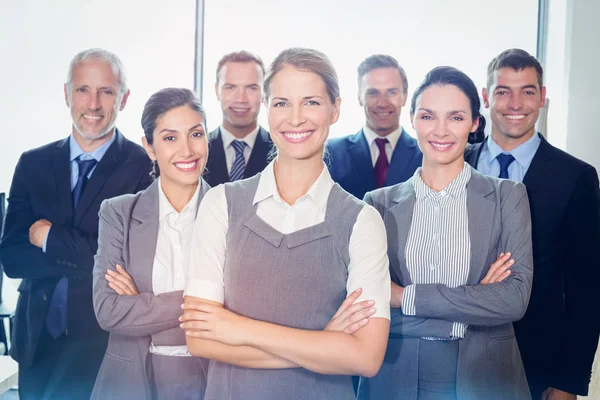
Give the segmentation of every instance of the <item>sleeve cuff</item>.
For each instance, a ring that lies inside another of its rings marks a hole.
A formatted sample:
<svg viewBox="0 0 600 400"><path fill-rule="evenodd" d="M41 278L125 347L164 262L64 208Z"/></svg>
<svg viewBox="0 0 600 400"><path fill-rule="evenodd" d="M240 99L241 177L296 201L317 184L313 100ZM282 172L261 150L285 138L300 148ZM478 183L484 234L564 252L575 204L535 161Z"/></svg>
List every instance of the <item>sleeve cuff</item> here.
<svg viewBox="0 0 600 400"><path fill-rule="evenodd" d="M404 290L401 305L402 312L406 315L413 316L416 314L415 303L415 285L413 284L405 287Z"/></svg>
<svg viewBox="0 0 600 400"><path fill-rule="evenodd" d="M44 242L42 248L43 253L46 253L47 244L50 231L53 228L51 227L50 227L44 240Z"/></svg>
<svg viewBox="0 0 600 400"><path fill-rule="evenodd" d="M221 286L209 281L191 278L186 284L184 296L190 296L212 301L224 304L224 288Z"/></svg>

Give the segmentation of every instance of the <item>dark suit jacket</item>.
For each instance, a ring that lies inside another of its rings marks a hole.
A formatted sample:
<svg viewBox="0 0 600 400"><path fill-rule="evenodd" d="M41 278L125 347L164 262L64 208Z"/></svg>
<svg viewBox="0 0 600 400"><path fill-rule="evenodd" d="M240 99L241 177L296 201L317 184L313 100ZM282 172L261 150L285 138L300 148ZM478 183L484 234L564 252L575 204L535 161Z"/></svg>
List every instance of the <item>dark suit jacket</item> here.
<svg viewBox="0 0 600 400"><path fill-rule="evenodd" d="M102 200L126 193L134 193L146 187L151 183L149 159L141 147L126 139L117 131L117 137L97 166L82 195L78 209L75 213L72 206L70 152L68 138L23 153L16 167L10 191L4 232L0 246L0 259L9 277L23 279L19 289L20 294L17 306L11 351L11 355L25 369L32 364L44 322L50 298L59 279L63 276L68 276L68 336L72 339L107 334L98 327L92 304L92 272L98 237L98 213ZM28 234L31 224L40 219L46 219L52 223L47 242L45 254L41 249L30 244Z"/></svg>
<svg viewBox="0 0 600 400"><path fill-rule="evenodd" d="M209 155L206 166L205 172L203 177L208 184L213 187L229 181L229 174L227 168L224 148L220 128L218 128L209 134ZM249 178L262 171L268 164L268 156L273 145L268 132L261 127L259 130L255 143L245 169L244 178Z"/></svg>
<svg viewBox="0 0 600 400"><path fill-rule="evenodd" d="M332 179L350 193L362 200L366 192L377 189L374 169L370 149L362 129L356 134L340 138L330 139L327 144L326 160ZM402 133L392 155L384 186L390 186L408 180L422 163L422 154L415 139L408 135L403 129Z"/></svg>
<svg viewBox="0 0 600 400"><path fill-rule="evenodd" d="M534 263L534 278L530 303L524 318L514 325L528 379L534 398L539 397L539 393L549 386L580 395L587 395L593 361L598 342L600 321L598 307L600 259L598 248L600 241L600 194L598 177L594 167L552 146L542 136L542 141L524 178L531 206ZM475 168L485 142L469 146L465 154L466 160Z"/></svg>

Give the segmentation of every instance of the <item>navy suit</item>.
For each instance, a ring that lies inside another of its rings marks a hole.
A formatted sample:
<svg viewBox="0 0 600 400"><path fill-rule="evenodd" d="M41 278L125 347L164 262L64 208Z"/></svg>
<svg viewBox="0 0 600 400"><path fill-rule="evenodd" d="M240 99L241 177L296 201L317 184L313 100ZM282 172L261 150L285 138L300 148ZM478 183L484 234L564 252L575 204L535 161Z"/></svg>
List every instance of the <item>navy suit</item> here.
<svg viewBox="0 0 600 400"><path fill-rule="evenodd" d="M348 192L360 199L364 197L365 193L377 189L375 174L369 146L362 129L356 134L340 138L330 139L327 144L327 152L326 159L332 179ZM388 169L384 186L390 186L408 180L422 163L422 154L415 139L408 135L403 129L400 137L394 149Z"/></svg>
<svg viewBox="0 0 600 400"><path fill-rule="evenodd" d="M40 398L47 385L54 385L56 398L89 398L94 380L88 381L89 375L98 370L106 345L108 334L100 329L95 316L92 301L92 273L98 238L99 206L104 199L127 193L135 193L151 184L151 163L143 149L125 138L116 130L116 137L96 167L85 188L75 212L72 200L69 138L46 145L23 153L16 167L10 191L4 230L0 248L0 259L8 276L23 279L20 287L10 354L20 365L20 398ZM63 276L68 276L67 321L67 334L55 340L51 339L45 327L45 318L51 296L58 281ZM28 231L31 224L40 219L46 219L52 223L46 246L46 253L29 242ZM93 343L92 347L81 347L87 358L82 364L63 358L65 349L78 348L83 343ZM65 369L63 376L54 382L50 375L60 368Z"/></svg>
<svg viewBox="0 0 600 400"><path fill-rule="evenodd" d="M203 177L210 186L213 187L230 181L221 134L220 127L209 133L209 155L206 166L205 172ZM247 163L244 175L244 179L249 178L263 171L268 164L268 156L272 148L273 144L267 131L261 127L258 133L249 159Z"/></svg>
<svg viewBox="0 0 600 400"><path fill-rule="evenodd" d="M551 386L570 393L587 395L593 360L598 343L600 320L598 311L600 286L600 254L597 249L600 242L600 193L597 172L592 166L552 146L543 138L523 181L527 189L531 210L534 265L534 277L530 302L524 318L513 324L533 399L539 399L543 390ZM475 169L485 142L469 146L465 154L466 159Z"/></svg>

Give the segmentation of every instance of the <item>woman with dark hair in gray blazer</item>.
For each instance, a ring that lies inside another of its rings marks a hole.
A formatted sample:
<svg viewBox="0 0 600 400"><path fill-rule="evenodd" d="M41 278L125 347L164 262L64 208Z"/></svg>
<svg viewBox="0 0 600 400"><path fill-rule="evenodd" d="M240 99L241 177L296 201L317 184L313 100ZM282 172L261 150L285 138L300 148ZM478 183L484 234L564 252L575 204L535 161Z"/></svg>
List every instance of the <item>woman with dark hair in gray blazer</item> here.
<svg viewBox="0 0 600 400"><path fill-rule="evenodd" d="M531 225L527 194L523 184L484 176L464 162L464 152L469 136L482 133L485 121L479 112L480 103L476 87L467 75L451 67L438 67L431 71L413 95L411 106L411 118L423 156L423 163L410 180L395 186L367 193L365 201L375 207L383 217L388 234L388 249L392 286L390 339L384 363L378 375L369 380L361 379L359 394L360 399L444 400L449 399L529 399L530 395L512 324L523 316L527 307L532 283L532 254Z"/></svg>

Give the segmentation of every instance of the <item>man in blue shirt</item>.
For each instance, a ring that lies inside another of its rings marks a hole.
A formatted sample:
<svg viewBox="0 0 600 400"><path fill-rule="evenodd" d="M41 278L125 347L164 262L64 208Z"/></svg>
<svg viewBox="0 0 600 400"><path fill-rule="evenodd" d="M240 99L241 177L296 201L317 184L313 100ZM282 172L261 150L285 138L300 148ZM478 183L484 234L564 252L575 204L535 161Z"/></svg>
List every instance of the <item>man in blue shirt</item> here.
<svg viewBox="0 0 600 400"><path fill-rule="evenodd" d="M10 354L19 364L19 399L88 399L106 347L108 334L98 327L92 305L92 273L98 237L98 212L102 200L123 194L136 192L150 185L150 161L141 147L126 139L115 127L118 114L125 107L129 94L121 61L113 54L103 49L90 49L77 54L71 62L64 88L65 100L72 116L72 132L68 138L23 153L16 167L10 191L4 231L0 247L0 259L8 276L22 279Z"/></svg>
<svg viewBox="0 0 600 400"><path fill-rule="evenodd" d="M597 293L600 289L600 253L596 250L600 240L600 190L596 170L588 164L550 145L534 128L541 109L545 104L546 89L543 85L543 71L539 62L525 51L518 49L511 49L503 52L488 65L487 87L483 89L484 105L490 109L492 133L484 142L469 147L465 155L468 162L482 172L490 175L522 182L526 185L531 208L534 264L534 280L528 309L523 319L513 324L533 399L556 400L575 400L577 395L587 395L593 360L598 343L599 325Z"/></svg>

